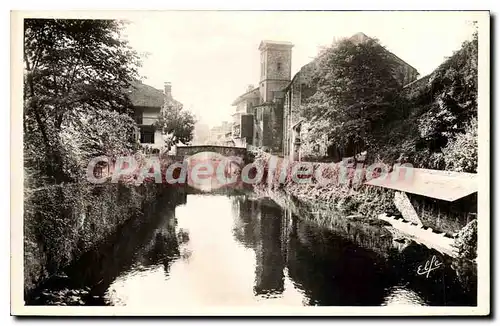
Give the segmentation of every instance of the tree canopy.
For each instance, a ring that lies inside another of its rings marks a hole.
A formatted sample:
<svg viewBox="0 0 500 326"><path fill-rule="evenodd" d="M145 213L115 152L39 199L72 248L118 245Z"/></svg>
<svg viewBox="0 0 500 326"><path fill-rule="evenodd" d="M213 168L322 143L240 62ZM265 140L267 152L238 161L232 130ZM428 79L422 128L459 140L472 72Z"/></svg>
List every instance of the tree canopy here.
<svg viewBox="0 0 500 326"><path fill-rule="evenodd" d="M311 130L311 137L319 139L324 135L328 135L329 142L342 146L351 142L369 144L374 141L372 130L385 120L393 107L401 86L394 73L396 64L390 53L375 40L370 39L364 42L355 43L347 38L322 51L316 60L315 73L312 82L316 88L316 92L306 100L301 109L301 113L305 118L315 120Z"/></svg>
<svg viewBox="0 0 500 326"><path fill-rule="evenodd" d="M189 144L192 140L196 121L194 115L190 112L184 109L180 103L174 103L176 104L164 107L155 125L165 136L167 145L169 147L178 143Z"/></svg>
<svg viewBox="0 0 500 326"><path fill-rule="evenodd" d="M120 32L123 26L121 22L113 20L41 19L26 19L24 23L24 66L25 70L24 87L24 122L26 158L44 165L45 172L57 181L68 180L68 176L64 171L64 150L61 143L60 132L73 122L84 121L91 116L103 116L103 111L114 111L120 114L130 113L130 102L124 90L137 75L137 69L140 63L137 53L130 48L125 40L120 39Z"/></svg>

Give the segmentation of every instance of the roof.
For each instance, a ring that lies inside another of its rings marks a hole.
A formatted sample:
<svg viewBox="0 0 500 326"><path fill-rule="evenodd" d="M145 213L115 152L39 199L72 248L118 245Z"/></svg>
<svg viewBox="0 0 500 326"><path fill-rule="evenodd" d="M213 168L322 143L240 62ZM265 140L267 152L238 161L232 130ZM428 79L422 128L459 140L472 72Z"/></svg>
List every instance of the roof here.
<svg viewBox="0 0 500 326"><path fill-rule="evenodd" d="M131 89L129 89L129 97L131 101L133 106L138 107L162 107L164 103L165 97L163 91L142 83L143 82L138 81L134 81L131 86Z"/></svg>
<svg viewBox="0 0 500 326"><path fill-rule="evenodd" d="M412 82L405 85L403 88L407 88L411 87L415 84L420 84L420 83L424 84L428 82L432 74L433 73L429 74L419 78Z"/></svg>
<svg viewBox="0 0 500 326"><path fill-rule="evenodd" d="M377 186L424 196L451 202L475 193L478 189L477 178L477 174L470 173L412 168L401 168L401 170L396 170L384 177L375 178L365 183L367 185Z"/></svg>
<svg viewBox="0 0 500 326"><path fill-rule="evenodd" d="M287 92L291 87L295 81L300 76L305 74L309 76L313 70L312 68L316 63L316 59L313 60L302 66L298 72L296 72L292 79L283 90L283 91Z"/></svg>
<svg viewBox="0 0 500 326"><path fill-rule="evenodd" d="M301 69L297 72L289 83L283 90L288 91L293 83L294 83L295 79L302 74L304 74L311 70L312 66L316 63L317 58L313 59L313 60L301 67ZM356 44L372 39L372 38L361 32L359 32L348 38ZM387 49L385 49L392 57L401 63L404 64L417 71L417 69L412 66ZM272 41L268 41L269 42L274 42ZM263 42L267 42L267 41L263 41Z"/></svg>
<svg viewBox="0 0 500 326"><path fill-rule="evenodd" d="M359 32L348 38L356 44L364 42L371 39L370 37L369 37L365 34L361 32Z"/></svg>
<svg viewBox="0 0 500 326"><path fill-rule="evenodd" d="M269 46L274 47L272 46L284 48L282 47L292 48L293 46L294 45L290 42L284 41L283 41L262 40L259 46L259 50L263 50L265 48Z"/></svg>
<svg viewBox="0 0 500 326"><path fill-rule="evenodd" d="M236 99L234 100L232 104L233 106L236 105L245 99L247 99L253 97L258 97L259 95L260 94L255 94L255 96L252 96L252 93L259 90L259 87L257 87L241 95Z"/></svg>
<svg viewBox="0 0 500 326"><path fill-rule="evenodd" d="M349 38L350 41L357 45L357 44L368 41L368 40L372 40L374 39L361 32L358 32ZM397 61L408 66L416 71L418 70L412 66L389 50L384 47L389 54Z"/></svg>
<svg viewBox="0 0 500 326"><path fill-rule="evenodd" d="M300 125L301 124L307 120L303 118L302 119L298 119L300 120L298 121L292 125L292 127L293 129Z"/></svg>

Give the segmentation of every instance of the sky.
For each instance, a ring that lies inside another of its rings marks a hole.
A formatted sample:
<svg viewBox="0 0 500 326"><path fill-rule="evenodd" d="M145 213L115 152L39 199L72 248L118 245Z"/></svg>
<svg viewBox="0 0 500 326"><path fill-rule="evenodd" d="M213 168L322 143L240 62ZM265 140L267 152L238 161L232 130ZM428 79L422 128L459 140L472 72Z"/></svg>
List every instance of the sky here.
<svg viewBox="0 0 500 326"><path fill-rule="evenodd" d="M134 49L144 55L140 72L146 84L163 90L163 82L172 82L172 96L194 113L200 122L213 126L219 125L223 120L231 121L231 113L236 109L230 105L238 96L244 93L249 84L258 85L260 70L260 54L258 48L261 40L289 41L294 44L292 51L292 76L315 57L321 47L331 45L333 41L360 32L377 39L389 50L417 69L422 77L430 73L472 36L474 12L333 12L225 11L178 11L162 12L142 12L130 18L124 34Z"/></svg>

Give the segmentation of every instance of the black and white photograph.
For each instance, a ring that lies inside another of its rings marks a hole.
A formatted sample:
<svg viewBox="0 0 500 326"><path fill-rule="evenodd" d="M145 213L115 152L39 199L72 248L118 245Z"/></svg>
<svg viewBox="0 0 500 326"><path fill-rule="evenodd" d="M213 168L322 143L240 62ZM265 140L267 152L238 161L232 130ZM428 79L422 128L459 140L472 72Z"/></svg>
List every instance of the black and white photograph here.
<svg viewBox="0 0 500 326"><path fill-rule="evenodd" d="M269 316L317 315L328 316L399 315L488 315L490 311L490 152L490 13L486 11L252 11L11 12L12 124L11 152L12 204L11 211L11 311L12 315Z"/></svg>

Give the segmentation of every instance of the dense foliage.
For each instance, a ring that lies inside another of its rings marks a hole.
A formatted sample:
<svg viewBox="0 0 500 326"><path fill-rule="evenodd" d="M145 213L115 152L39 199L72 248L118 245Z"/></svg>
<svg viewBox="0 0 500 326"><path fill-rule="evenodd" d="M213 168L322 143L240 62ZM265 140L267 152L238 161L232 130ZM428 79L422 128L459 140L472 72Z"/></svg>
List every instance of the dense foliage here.
<svg viewBox="0 0 500 326"><path fill-rule="evenodd" d="M24 137L24 265L25 289L29 290L101 241L120 224L138 212L146 203L152 201L156 190L155 185L145 185L139 188L120 184L114 184L97 187L82 182L84 170L91 158L103 155L111 156L135 151L135 145L132 139L135 123L131 116L131 103L125 90L137 75L138 57L120 37L121 22L107 20L26 19L24 26L24 117L23 121Z"/></svg>
<svg viewBox="0 0 500 326"><path fill-rule="evenodd" d="M415 87L409 87L404 90L405 100L405 106L411 109L402 118L392 122L387 129L379 134L381 140L375 149L382 160L389 162L402 158L419 167L454 170L464 172L476 172L477 166L477 34L472 40L464 42L461 49L443 63L431 74L425 78Z"/></svg>
<svg viewBox="0 0 500 326"><path fill-rule="evenodd" d="M477 247L477 220L475 219L468 223L459 233L456 240L456 244L458 248L460 257L471 259L476 259Z"/></svg>
<svg viewBox="0 0 500 326"><path fill-rule="evenodd" d="M431 74L401 89L392 73L393 63L387 51L375 41L355 44L348 40L344 40L321 53L317 59L315 75L312 80L312 85L317 91L305 101L301 114L308 120L314 119L309 131L303 135L303 155L312 154L324 146L327 135L327 146L332 144L338 147L349 145L355 149L350 155L368 149L369 162L382 161L390 165L397 161L409 162L418 167L437 169L446 169L464 172L476 172L477 168L477 34L470 40L463 43L461 48L445 61Z"/></svg>
<svg viewBox="0 0 500 326"><path fill-rule="evenodd" d="M132 217L143 217L142 212L145 206L154 202L160 189L155 185L150 184L139 187L120 184L108 184L97 186L80 183L56 185L25 192L24 253L24 270L25 290L31 290L41 281L56 273L115 231L118 225L122 224Z"/></svg>
<svg viewBox="0 0 500 326"><path fill-rule="evenodd" d="M447 146L443 148L444 159L447 170L452 170L460 172L476 172L478 159L478 140L477 119L472 119L465 128L464 133L460 133L448 142Z"/></svg>
<svg viewBox="0 0 500 326"><path fill-rule="evenodd" d="M62 146L65 150L65 157L64 166L68 169L67 173L75 177L83 177L86 168L91 159L101 156L114 157L134 152L138 148L133 137L135 122L130 116L113 111L103 110L97 110L94 112L90 112L81 115L80 119L69 121L64 125L60 135L60 141Z"/></svg>
<svg viewBox="0 0 500 326"><path fill-rule="evenodd" d="M121 23L113 20L26 19L24 26L24 63L25 69L24 88L24 100L25 162L27 167L34 168L52 182L71 181L77 177L67 164L70 150L64 146L61 137L66 128L72 128L73 122L81 125L90 120L102 121L108 110L123 114L130 113L130 102L124 90L137 75L138 56L120 36ZM101 122L99 133L111 135L115 133L120 134L125 131ZM98 135L82 129L81 137L89 137L88 142L95 142L91 139ZM121 121L127 118L120 116ZM103 146L99 151L106 150Z"/></svg>
<svg viewBox="0 0 500 326"><path fill-rule="evenodd" d="M316 118L309 135L312 138L319 138L323 135L327 134L329 143L344 146L350 143L371 145L376 140L373 136L373 130L386 120L394 117L393 110L401 86L395 76L395 62L388 51L374 40L370 40L356 44L352 41L347 39L339 42L333 46L324 50L317 58L316 70L312 82L316 88L316 92L308 99L302 109L302 115L308 119Z"/></svg>
<svg viewBox="0 0 500 326"><path fill-rule="evenodd" d="M190 112L183 109L182 105L178 104L165 107L155 125L165 136L166 143L168 148L178 143L189 144L192 140L196 121L194 115Z"/></svg>

